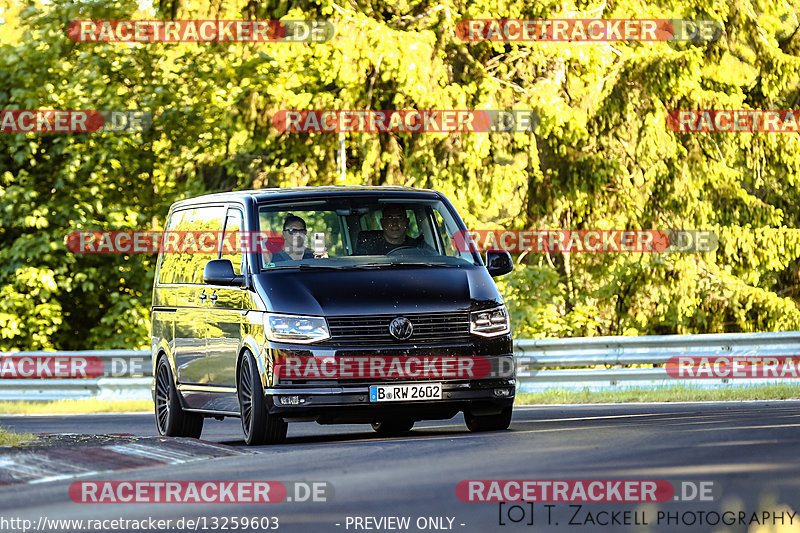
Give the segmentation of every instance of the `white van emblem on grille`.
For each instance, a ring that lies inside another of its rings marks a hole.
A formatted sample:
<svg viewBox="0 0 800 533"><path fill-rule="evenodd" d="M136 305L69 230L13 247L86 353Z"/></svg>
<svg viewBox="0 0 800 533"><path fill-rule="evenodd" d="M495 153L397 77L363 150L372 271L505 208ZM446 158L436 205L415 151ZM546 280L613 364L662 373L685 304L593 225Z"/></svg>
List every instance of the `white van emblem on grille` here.
<svg viewBox="0 0 800 533"><path fill-rule="evenodd" d="M397 317L390 322L389 331L394 338L401 340L406 340L413 334L413 325L406 317Z"/></svg>

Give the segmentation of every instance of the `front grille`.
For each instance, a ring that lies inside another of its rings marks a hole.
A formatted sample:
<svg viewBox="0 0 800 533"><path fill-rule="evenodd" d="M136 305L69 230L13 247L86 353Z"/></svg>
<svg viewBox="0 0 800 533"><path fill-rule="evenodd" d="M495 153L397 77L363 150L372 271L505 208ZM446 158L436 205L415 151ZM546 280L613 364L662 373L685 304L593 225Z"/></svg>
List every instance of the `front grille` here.
<svg viewBox="0 0 800 533"><path fill-rule="evenodd" d="M421 313L327 317L331 339L324 344L339 346L368 346L431 345L470 342L469 323L469 312L450 312L448 313ZM389 333L389 323L399 316L405 317L412 323L413 331L411 337L405 340L398 340Z"/></svg>

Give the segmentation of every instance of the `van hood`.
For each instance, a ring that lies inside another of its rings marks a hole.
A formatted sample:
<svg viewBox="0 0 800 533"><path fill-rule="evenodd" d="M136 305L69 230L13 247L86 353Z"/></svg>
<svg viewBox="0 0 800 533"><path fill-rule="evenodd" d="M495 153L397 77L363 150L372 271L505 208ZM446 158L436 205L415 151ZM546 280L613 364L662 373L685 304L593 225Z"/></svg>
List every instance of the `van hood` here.
<svg viewBox="0 0 800 533"><path fill-rule="evenodd" d="M458 311L489 307L502 303L502 298L485 267L394 267L379 269L330 270L304 270L288 269L262 273L254 277L257 292L261 295L267 310L280 313L325 316Z"/></svg>

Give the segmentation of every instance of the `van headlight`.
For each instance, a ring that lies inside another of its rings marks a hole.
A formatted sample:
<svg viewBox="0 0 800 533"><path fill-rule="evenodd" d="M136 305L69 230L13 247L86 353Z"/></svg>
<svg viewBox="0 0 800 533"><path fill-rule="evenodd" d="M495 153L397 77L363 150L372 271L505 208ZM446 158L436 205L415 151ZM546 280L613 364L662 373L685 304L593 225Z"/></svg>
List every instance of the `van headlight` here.
<svg viewBox="0 0 800 533"><path fill-rule="evenodd" d="M507 334L510 330L510 323L508 313L506 308L503 304L502 306L486 310L470 312L470 333L486 337L492 337Z"/></svg>
<svg viewBox="0 0 800 533"><path fill-rule="evenodd" d="M325 318L319 317L313 317L267 313L265 315L265 333L268 340L278 342L282 342L307 344L324 340L330 338L330 335Z"/></svg>

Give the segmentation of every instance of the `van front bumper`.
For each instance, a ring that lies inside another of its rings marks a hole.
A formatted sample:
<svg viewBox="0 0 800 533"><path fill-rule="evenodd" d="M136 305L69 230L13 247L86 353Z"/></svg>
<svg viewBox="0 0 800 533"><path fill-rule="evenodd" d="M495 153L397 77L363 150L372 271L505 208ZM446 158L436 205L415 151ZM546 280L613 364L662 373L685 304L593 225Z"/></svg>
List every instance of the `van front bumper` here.
<svg viewBox="0 0 800 533"><path fill-rule="evenodd" d="M515 379L486 379L468 381L398 381L363 384L338 384L334 386L313 386L272 388L266 390L269 413L290 420L316 421L322 424L331 423L368 423L378 418L403 416L418 420L449 419L462 410L480 414L496 414L514 403ZM437 400L378 402L370 401L370 385L422 384L431 382L442 383L442 398Z"/></svg>

